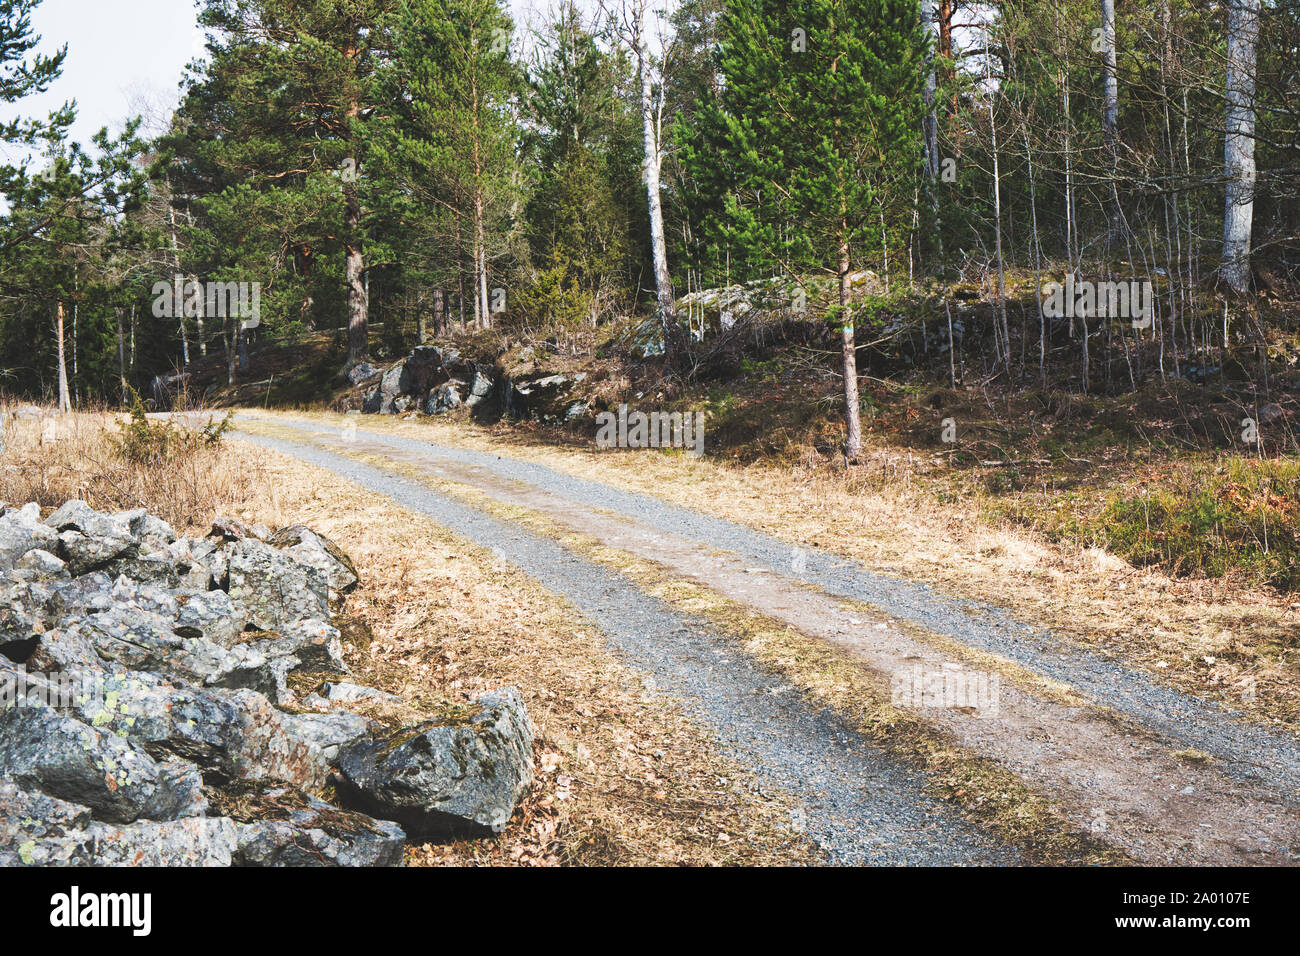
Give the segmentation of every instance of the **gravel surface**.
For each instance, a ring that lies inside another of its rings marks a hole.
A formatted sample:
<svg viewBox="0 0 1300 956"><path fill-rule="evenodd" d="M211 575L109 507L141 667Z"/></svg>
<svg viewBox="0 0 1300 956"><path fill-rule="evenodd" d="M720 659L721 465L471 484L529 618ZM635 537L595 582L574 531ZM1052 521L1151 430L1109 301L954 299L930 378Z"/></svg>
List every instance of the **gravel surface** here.
<svg viewBox="0 0 1300 956"><path fill-rule="evenodd" d="M964 821L955 811L923 793L921 777L860 737L827 710L747 659L730 641L712 632L705 622L682 614L639 590L619 574L577 556L553 542L444 497L417 482L308 445L242 433L242 439L320 466L411 509L495 552L574 605L604 633L609 644L644 675L656 689L680 699L692 715L716 732L724 752L755 770L764 784L783 790L795 799L799 821L833 863L851 865L1012 865L1023 861L1018 853ZM476 463L499 460L489 455Z"/></svg>
<svg viewBox="0 0 1300 956"><path fill-rule="evenodd" d="M1218 758L1218 770L1241 779L1261 780L1277 788L1284 799L1300 804L1300 742L1292 735L1252 723L1231 708L1160 685L1139 670L1099 656L1045 630L1025 626L1000 609L936 592L926 584L875 573L847 558L806 550L800 577L830 593L872 604L890 615L1014 661L1046 677L1069 684L1085 696L1141 724ZM732 551L773 572L790 575L795 551L790 543L738 524L534 464L492 454L368 431L360 433L369 441L447 461L483 467L503 477L531 484L590 507L605 509L668 532L691 538L708 547ZM315 425L277 420L276 424L335 435L339 430Z"/></svg>

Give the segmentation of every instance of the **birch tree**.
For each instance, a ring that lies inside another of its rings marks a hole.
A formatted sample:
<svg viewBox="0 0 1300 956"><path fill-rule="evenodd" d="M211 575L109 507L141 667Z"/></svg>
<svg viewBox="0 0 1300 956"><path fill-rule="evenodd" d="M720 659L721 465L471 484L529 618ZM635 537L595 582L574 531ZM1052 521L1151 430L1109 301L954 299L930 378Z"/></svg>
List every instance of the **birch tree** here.
<svg viewBox="0 0 1300 956"><path fill-rule="evenodd" d="M656 75L655 60L652 48L651 12L647 0L622 0L618 7L612 9L602 0L601 4L617 37L627 46L635 65L640 98L643 152L643 171L650 230L650 240L657 310L663 329L666 361L671 365L678 359L684 346L683 337L675 317L675 299L668 261L661 186L661 174L663 162L663 78ZM664 37L660 34L659 38L663 46Z"/></svg>
<svg viewBox="0 0 1300 956"><path fill-rule="evenodd" d="M1230 0L1228 12L1228 36L1225 92L1226 122L1224 157L1226 188L1223 249L1221 272L1224 282L1236 293L1246 293L1250 284L1251 239L1256 175L1255 152L1255 94L1257 47L1259 36L1260 0Z"/></svg>
<svg viewBox="0 0 1300 956"><path fill-rule="evenodd" d="M1119 170L1119 123L1117 42L1115 16L1115 0L1101 0L1102 23L1100 41L1102 46L1104 99L1103 110L1103 126L1109 171L1108 210L1109 214L1108 241L1112 245L1119 241L1122 224L1122 215L1119 204L1118 182Z"/></svg>

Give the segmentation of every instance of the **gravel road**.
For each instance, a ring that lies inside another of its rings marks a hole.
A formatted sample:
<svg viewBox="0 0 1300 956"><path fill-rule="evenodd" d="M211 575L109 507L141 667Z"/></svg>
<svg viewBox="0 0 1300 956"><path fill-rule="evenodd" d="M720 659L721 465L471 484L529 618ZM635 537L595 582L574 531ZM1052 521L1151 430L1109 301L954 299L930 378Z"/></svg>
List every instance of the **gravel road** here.
<svg viewBox="0 0 1300 956"><path fill-rule="evenodd" d="M1242 779L1260 781L1276 789L1280 798L1300 805L1300 743L1294 736L1250 722L1229 708L1158 684L1141 671L1094 654L1050 632L1026 626L997 608L938 593L925 584L876 573L841 556L805 551L799 577L833 594L872 604L892 616L1019 663L1037 673L1069 685L1091 700L1120 712L1133 721L1217 758L1219 772ZM613 512L661 530L696 540L704 546L731 551L778 574L792 575L792 544L735 523L531 463L492 454L368 431L359 433L369 442L429 455L437 459L484 468L504 478L525 482L588 506ZM276 424L337 436L337 429L276 419Z"/></svg>
<svg viewBox="0 0 1300 956"><path fill-rule="evenodd" d="M833 863L852 865L1013 865L1023 861L1016 851L967 823L949 807L925 794L918 774L860 737L827 710L751 662L726 639L712 632L705 622L681 614L634 587L620 575L569 552L555 543L440 495L420 483L308 445L242 433L242 439L330 470L490 549L575 606L603 632L610 645L663 692L680 699L693 716L715 731L724 751L756 771L763 783L793 796L802 825ZM492 463L493 470L518 469L517 477L598 495L599 485L567 485L565 476L509 460L414 443L429 451L472 456L476 464ZM611 489L602 506L640 507L643 521L659 517L681 521Z"/></svg>

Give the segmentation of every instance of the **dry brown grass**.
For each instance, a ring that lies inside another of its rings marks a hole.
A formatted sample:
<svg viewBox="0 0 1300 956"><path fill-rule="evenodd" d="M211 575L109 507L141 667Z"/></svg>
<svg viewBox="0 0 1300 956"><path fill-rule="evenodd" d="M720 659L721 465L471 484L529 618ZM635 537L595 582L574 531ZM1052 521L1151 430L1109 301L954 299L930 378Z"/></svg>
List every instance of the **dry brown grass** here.
<svg viewBox="0 0 1300 956"><path fill-rule="evenodd" d="M401 695L409 706L375 716L388 721L408 719L462 704L486 689L512 685L521 689L537 732L537 781L502 838L411 848L407 862L434 865L710 865L811 863L821 858L808 839L793 829L780 796L764 795L747 771L717 755L716 741L610 654L599 632L567 605L483 549L321 469L235 441L186 453L161 470L126 463L116 451L117 417L103 414L50 415L10 422L0 476L0 501L37 501L48 508L78 496L103 509L147 508L182 529L205 530L218 513L276 527L303 522L339 541L363 572L363 586L349 598L345 631L354 679Z"/></svg>
<svg viewBox="0 0 1300 956"><path fill-rule="evenodd" d="M265 482L257 460L220 443L208 447L199 442L177 442L166 465L152 466L133 461L120 452L120 425L127 417L105 413L72 413L61 415L46 409L39 417L14 417L0 405L0 421L4 426L4 452L0 460L0 500L19 505L35 501L45 508L55 508L71 498L81 498L99 510L114 511L143 507L172 524L177 530L198 529L206 531L214 515L232 513L258 497Z"/></svg>
<svg viewBox="0 0 1300 956"><path fill-rule="evenodd" d="M510 455L585 478L649 495L775 534L791 543L853 558L875 571L932 584L937 590L1001 606L1026 623L1047 627L1101 653L1141 667L1162 682L1197 695L1226 702L1261 719L1300 729L1300 603L1276 594L1252 589L1232 580L1176 580L1156 570L1138 570L1097 549L1053 543L1018 525L990 521L977 499L950 496L950 484L923 480L896 456L850 472L824 465L738 465L671 452L610 452L536 444L535 439L506 425L489 428L435 419L400 420L367 416L364 428ZM299 413L303 418L338 425L340 416Z"/></svg>
<svg viewBox="0 0 1300 956"><path fill-rule="evenodd" d="M407 859L415 864L588 865L708 865L804 863L819 858L808 840L791 829L785 807L776 797L763 797L750 774L717 754L716 741L612 656L596 628L523 574L501 563L490 553L375 494L293 459L257 450L268 478L268 493L250 516L274 526L301 521L337 540L363 571L363 586L350 598L347 611L368 621L375 637L363 648L353 641L347 656L358 681L396 693L425 711L462 703L485 690L513 684L521 690L538 733L536 783L502 838L414 848Z"/></svg>

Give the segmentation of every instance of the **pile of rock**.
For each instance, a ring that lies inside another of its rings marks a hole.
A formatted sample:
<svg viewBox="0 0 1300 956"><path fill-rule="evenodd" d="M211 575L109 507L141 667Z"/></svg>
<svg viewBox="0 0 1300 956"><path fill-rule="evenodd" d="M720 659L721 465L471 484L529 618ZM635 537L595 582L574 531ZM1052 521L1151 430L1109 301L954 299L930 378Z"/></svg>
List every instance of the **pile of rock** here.
<svg viewBox="0 0 1300 956"><path fill-rule="evenodd" d="M355 366L348 375L354 386L366 389L361 409L364 414L399 414L411 412L440 415L459 409L548 422L573 421L586 413L589 405L571 393L586 377L585 372L572 376L547 374L510 378L489 365L463 361L458 352L423 345L384 371L367 364Z"/></svg>
<svg viewBox="0 0 1300 956"><path fill-rule="evenodd" d="M415 348L410 355L383 371L368 365L357 366L349 373L354 385L372 384L363 401L362 412L368 414L398 414L410 411L421 411L427 414L442 414L462 406L472 409L482 405L500 405L499 380L491 367L462 360L457 352L430 346Z"/></svg>
<svg viewBox="0 0 1300 956"><path fill-rule="evenodd" d="M204 538L183 537L146 511L102 514L81 501L70 501L42 520L39 506L0 507L0 865L78 864L213 865L388 865L400 863L408 835L423 840L500 831L532 781L532 735L520 695L511 688L437 715L397 723L356 713L392 695L337 680L348 672L333 607L359 580L354 564L331 540L300 525L277 531L220 518ZM320 797L336 792L338 807Z"/></svg>

